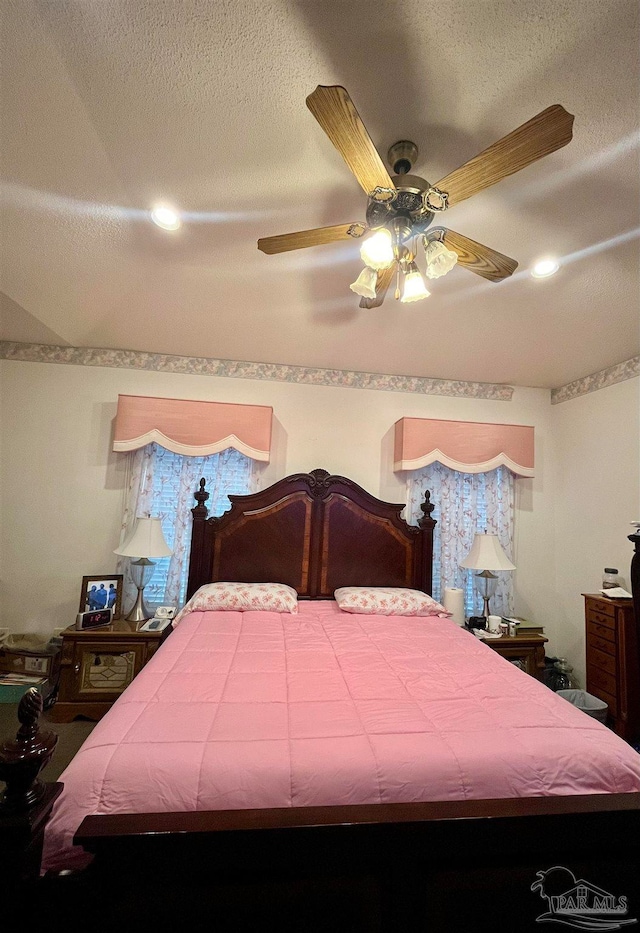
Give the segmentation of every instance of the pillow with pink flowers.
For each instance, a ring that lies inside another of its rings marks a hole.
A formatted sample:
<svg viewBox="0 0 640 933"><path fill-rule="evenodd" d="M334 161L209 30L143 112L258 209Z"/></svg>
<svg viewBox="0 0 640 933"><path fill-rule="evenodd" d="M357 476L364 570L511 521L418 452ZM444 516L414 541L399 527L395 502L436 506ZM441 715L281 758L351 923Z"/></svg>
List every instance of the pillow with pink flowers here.
<svg viewBox="0 0 640 933"><path fill-rule="evenodd" d="M288 585L277 583L257 583L217 582L201 586L185 605L174 621L174 626L187 612L198 611L242 611L258 610L288 613L298 613L297 591Z"/></svg>
<svg viewBox="0 0 640 933"><path fill-rule="evenodd" d="M451 613L431 597L421 591L408 588L384 587L359 587L352 586L338 588L334 594L338 607L344 611L358 614L416 616L431 616L450 617Z"/></svg>

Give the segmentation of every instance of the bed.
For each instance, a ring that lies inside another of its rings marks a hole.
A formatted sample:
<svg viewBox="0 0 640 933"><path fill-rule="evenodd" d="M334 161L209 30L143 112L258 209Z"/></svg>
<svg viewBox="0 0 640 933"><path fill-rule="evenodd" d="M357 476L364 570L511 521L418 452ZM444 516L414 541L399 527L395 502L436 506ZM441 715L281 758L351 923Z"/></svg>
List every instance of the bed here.
<svg viewBox="0 0 640 933"><path fill-rule="evenodd" d="M638 867L640 756L621 740L438 613L422 617L351 614L341 611L331 597L340 586L406 587L431 592L433 509L427 493L419 526L408 526L400 516L404 505L383 503L349 480L318 470L291 476L252 496L233 496L231 510L219 518L207 518L205 481L196 492L188 596L212 581L288 584L299 596L298 612L188 612L155 656L99 724L60 780L66 785L47 828L44 866L51 870L81 868L87 897L115 888L133 912L139 904L139 871L154 893L144 909L165 918L178 907L183 918L187 891L192 923L199 924L212 908L220 922L226 910L231 930L254 925L266 905L275 919L295 918L293 928L414 929L438 917L473 928L459 885L474 891L473 917L481 916L499 887L534 916L544 904L530 892L537 871L570 860L573 870L598 871L593 883L615 885ZM193 898L194 886L205 884L209 894Z"/></svg>

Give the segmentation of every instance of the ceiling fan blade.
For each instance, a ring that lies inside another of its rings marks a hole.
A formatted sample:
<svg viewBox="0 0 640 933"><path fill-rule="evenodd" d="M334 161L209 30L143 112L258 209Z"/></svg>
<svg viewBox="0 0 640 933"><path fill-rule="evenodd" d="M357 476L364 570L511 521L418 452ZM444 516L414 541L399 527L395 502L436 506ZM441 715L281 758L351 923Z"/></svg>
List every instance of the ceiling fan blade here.
<svg viewBox="0 0 640 933"><path fill-rule="evenodd" d="M396 269L395 261L391 266L378 272L376 284L376 297L372 299L362 297L358 306L364 309L371 309L381 306L384 301L387 291L395 273Z"/></svg>
<svg viewBox="0 0 640 933"><path fill-rule="evenodd" d="M574 116L570 114L560 105L556 104L543 111L436 183L435 188L448 194L447 206L452 206L531 164L537 160L563 147L571 141Z"/></svg>
<svg viewBox="0 0 640 933"><path fill-rule="evenodd" d="M341 155L367 195L371 194L376 188L388 189L391 193L395 191L395 187L347 91L342 86L318 86L315 91L306 98L306 103L309 109Z"/></svg>
<svg viewBox="0 0 640 933"><path fill-rule="evenodd" d="M259 239L257 244L259 250L267 254L275 254L286 251L327 244L350 239L359 239L368 229L366 225L361 223L346 224L330 226Z"/></svg>
<svg viewBox="0 0 640 933"><path fill-rule="evenodd" d="M442 239L444 244L458 254L458 263L473 272L492 281L499 281L510 276L514 272L518 265L517 261L486 246L451 230L445 229Z"/></svg>

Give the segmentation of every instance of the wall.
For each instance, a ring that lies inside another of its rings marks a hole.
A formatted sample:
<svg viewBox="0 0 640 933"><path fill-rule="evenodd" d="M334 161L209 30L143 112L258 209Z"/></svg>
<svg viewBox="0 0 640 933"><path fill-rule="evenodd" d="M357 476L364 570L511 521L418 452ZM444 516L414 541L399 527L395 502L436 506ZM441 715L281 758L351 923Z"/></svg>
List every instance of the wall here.
<svg viewBox="0 0 640 933"><path fill-rule="evenodd" d="M273 406L275 414L274 457L261 478L263 486L286 474L320 467L352 478L377 496L393 501L405 500L404 480L392 473L393 423L402 416L433 417L532 424L536 427L537 478L518 481L518 514L516 520L516 612L547 622L555 605L547 584L553 572L553 547L545 531L553 526L553 459L549 426L552 411L547 390L516 389L511 402L437 396L94 367L6 361L1 361L3 440L1 456L2 480L1 623L16 631L48 631L71 623L78 608L82 575L114 571L125 482L125 456L109 451L118 392L266 404Z"/></svg>
<svg viewBox="0 0 640 933"><path fill-rule="evenodd" d="M604 566L618 567L625 586L629 590L629 568L633 550L626 537L631 532L630 521L640 520L640 379L635 378L565 402L552 408L552 428L555 439L558 461L555 496L555 532L557 591L557 651L571 659L584 685L584 605L580 593L597 592L601 584Z"/></svg>

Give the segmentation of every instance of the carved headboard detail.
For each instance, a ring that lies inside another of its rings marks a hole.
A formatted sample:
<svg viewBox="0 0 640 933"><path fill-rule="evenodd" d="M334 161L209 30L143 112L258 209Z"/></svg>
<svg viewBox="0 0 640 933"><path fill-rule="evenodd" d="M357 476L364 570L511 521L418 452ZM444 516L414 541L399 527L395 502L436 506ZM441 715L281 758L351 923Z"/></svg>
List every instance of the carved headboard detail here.
<svg viewBox="0 0 640 933"><path fill-rule="evenodd" d="M220 517L207 517L205 481L201 480L199 490L194 494L198 504L193 510L192 542L187 597L205 583L219 581L257 582L280 582L292 585L303 599L332 598L335 588L346 585L407 586L430 593L432 584L433 508L427 491L418 526L408 525L401 516L405 503L388 503L377 499L351 480L317 469L308 474L300 473L286 477L268 488L247 496L231 495L231 509Z"/></svg>

